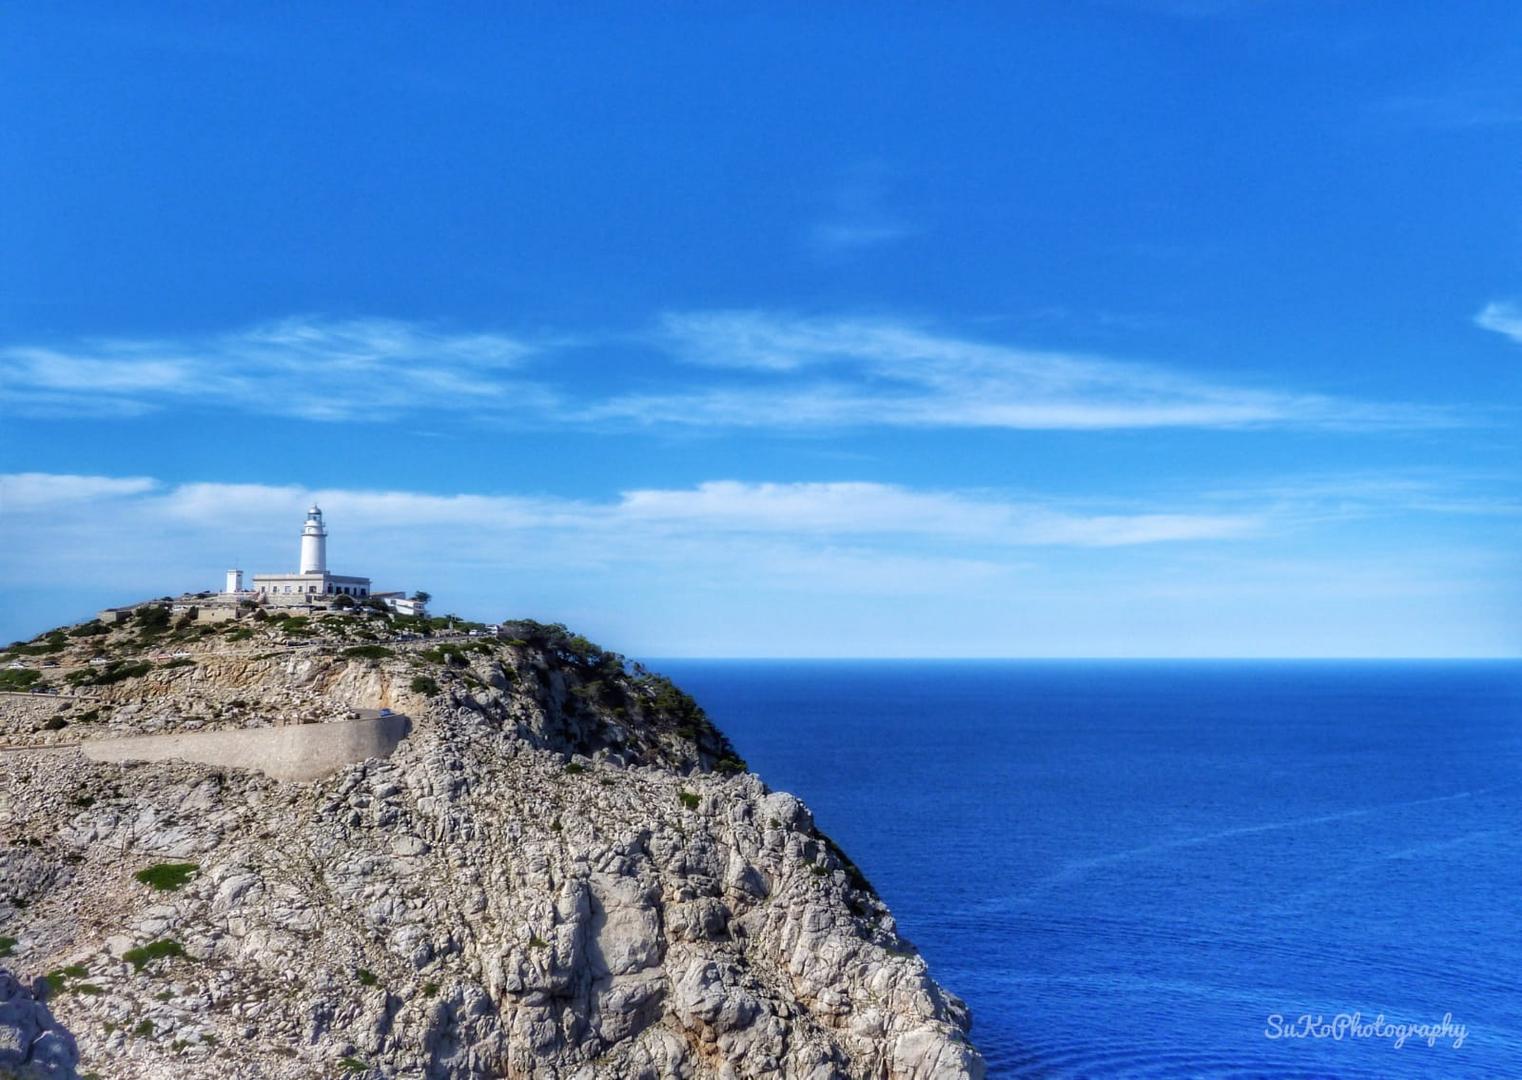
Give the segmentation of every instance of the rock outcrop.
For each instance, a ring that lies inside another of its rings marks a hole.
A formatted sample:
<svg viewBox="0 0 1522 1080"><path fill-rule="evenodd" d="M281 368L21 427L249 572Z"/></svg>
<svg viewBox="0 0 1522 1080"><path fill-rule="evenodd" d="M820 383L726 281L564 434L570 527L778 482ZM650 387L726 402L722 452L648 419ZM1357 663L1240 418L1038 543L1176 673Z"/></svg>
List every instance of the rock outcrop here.
<svg viewBox="0 0 1522 1080"><path fill-rule="evenodd" d="M12 1065L0 1045L0 1070L71 1076L76 1043L80 1073L116 1078L477 1077L949 1077L982 1076L965 1005L936 984L860 871L815 825L799 799L766 789L691 699L668 682L555 627L517 623L493 638L404 640L380 617L349 617L305 626L134 631L56 633L2 659L47 655L54 664L36 681L89 696L0 700L0 966L47 989L40 997L0 975L0 1044L15 1029L26 1050ZM73 745L93 738L329 720L380 707L406 714L411 729L389 757L364 760L308 784L189 762L91 762Z"/></svg>

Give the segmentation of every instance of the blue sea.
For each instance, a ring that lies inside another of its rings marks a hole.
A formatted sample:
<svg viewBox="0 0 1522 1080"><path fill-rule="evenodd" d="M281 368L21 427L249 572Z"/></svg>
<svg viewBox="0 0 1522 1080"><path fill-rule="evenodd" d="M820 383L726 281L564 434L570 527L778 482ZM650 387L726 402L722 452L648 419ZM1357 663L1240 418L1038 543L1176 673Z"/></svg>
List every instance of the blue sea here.
<svg viewBox="0 0 1522 1080"><path fill-rule="evenodd" d="M770 786L798 793L871 879L939 980L972 1005L975 1040L998 1077L1522 1077L1522 665L1513 663L1173 662L805 662L657 661L701 702ZM1398 1025L1443 1025L1432 1047L1419 1032L1397 1048Z"/></svg>

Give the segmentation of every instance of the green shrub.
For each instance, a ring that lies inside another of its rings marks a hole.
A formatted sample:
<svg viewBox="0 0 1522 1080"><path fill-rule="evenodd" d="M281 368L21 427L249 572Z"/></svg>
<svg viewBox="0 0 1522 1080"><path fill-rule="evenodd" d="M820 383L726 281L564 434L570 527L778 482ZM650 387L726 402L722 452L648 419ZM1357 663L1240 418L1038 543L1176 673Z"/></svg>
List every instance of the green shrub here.
<svg viewBox="0 0 1522 1080"><path fill-rule="evenodd" d="M252 638L254 633L252 629L246 627L242 627L230 631L226 636L227 640L232 642L243 641Z"/></svg>
<svg viewBox="0 0 1522 1080"><path fill-rule="evenodd" d="M95 672L89 668L81 668L68 673L64 677L64 681L72 686L78 686L88 684L92 682L95 676Z"/></svg>
<svg viewBox="0 0 1522 1080"><path fill-rule="evenodd" d="M140 1037L151 1037L154 1032L154 1025L151 1019L145 1018L132 1029L132 1035Z"/></svg>
<svg viewBox="0 0 1522 1080"><path fill-rule="evenodd" d="M565 765L564 770L567 774L576 775L586 772L585 767L576 762L570 762Z"/></svg>
<svg viewBox="0 0 1522 1080"><path fill-rule="evenodd" d="M154 666L149 662L132 662L118 661L111 664L90 681L91 685L103 686L112 685L133 678L141 677L151 671Z"/></svg>
<svg viewBox="0 0 1522 1080"><path fill-rule="evenodd" d="M148 606L137 609L134 615L134 621L141 629L144 634L156 634L168 628L171 617L169 608L161 606Z"/></svg>
<svg viewBox="0 0 1522 1080"><path fill-rule="evenodd" d="M437 694L440 688L435 679L427 676L417 676L412 679L409 685L413 692L432 696Z"/></svg>
<svg viewBox="0 0 1522 1080"><path fill-rule="evenodd" d="M68 726L68 722L63 716L55 715L47 720L43 726L44 730L53 731L60 730Z"/></svg>
<svg viewBox="0 0 1522 1080"><path fill-rule="evenodd" d="M697 794L684 790L679 793L679 798L683 806L689 809L697 809L701 802L700 798Z"/></svg>
<svg viewBox="0 0 1522 1080"><path fill-rule="evenodd" d="M377 975L368 969L359 968L356 977L360 984L367 987L374 987L379 981Z"/></svg>
<svg viewBox="0 0 1522 1080"><path fill-rule="evenodd" d="M437 994L439 987L437 983L429 981L423 984L421 991L424 997L432 998Z"/></svg>
<svg viewBox="0 0 1522 1080"><path fill-rule="evenodd" d="M56 654L63 651L66 644L66 640L50 640L37 644L16 644L11 646L8 651L17 655L27 655L31 656Z"/></svg>
<svg viewBox="0 0 1522 1080"><path fill-rule="evenodd" d="M395 656L393 649L378 645L362 645L346 648L342 653L343 657L359 659L380 659Z"/></svg>
<svg viewBox="0 0 1522 1080"><path fill-rule="evenodd" d="M369 1067L364 1061L351 1056L339 1059L338 1066L348 1072L362 1072L367 1071Z"/></svg>
<svg viewBox="0 0 1522 1080"><path fill-rule="evenodd" d="M17 938L0 935L0 958L6 958L11 956L17 943Z"/></svg>
<svg viewBox="0 0 1522 1080"><path fill-rule="evenodd" d="M176 891L188 882L199 868L197 863L160 863L137 872L134 876L137 880L159 891Z"/></svg>
<svg viewBox="0 0 1522 1080"><path fill-rule="evenodd" d="M135 971L140 971L149 963L160 958L185 957L182 945L173 939L158 939L141 947L130 949L123 953L123 959L132 964Z"/></svg>
<svg viewBox="0 0 1522 1080"><path fill-rule="evenodd" d="M549 943L536 935L532 935L528 943L529 948L541 949L549 947Z"/></svg>
<svg viewBox="0 0 1522 1080"><path fill-rule="evenodd" d="M178 657L165 662L161 666L162 668L167 669L195 666L195 661L187 657Z"/></svg>
<svg viewBox="0 0 1522 1080"><path fill-rule="evenodd" d="M77 638L106 635L110 633L110 629L98 620L93 620L69 631L69 636Z"/></svg>
<svg viewBox="0 0 1522 1080"><path fill-rule="evenodd" d="M0 671L0 690L23 691L32 687L36 682L42 678L42 674L39 670L26 668L19 669L7 668Z"/></svg>
<svg viewBox="0 0 1522 1080"><path fill-rule="evenodd" d="M88 977L89 972L82 964L73 964L53 971L44 976L44 982L50 994L60 992L67 988L70 980Z"/></svg>

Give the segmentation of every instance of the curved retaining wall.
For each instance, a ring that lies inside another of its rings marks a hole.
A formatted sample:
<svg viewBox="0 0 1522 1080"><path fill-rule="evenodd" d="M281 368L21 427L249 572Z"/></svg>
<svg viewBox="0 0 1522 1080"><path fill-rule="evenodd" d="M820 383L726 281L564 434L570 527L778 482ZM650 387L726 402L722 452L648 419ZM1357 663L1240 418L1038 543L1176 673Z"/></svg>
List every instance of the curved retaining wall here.
<svg viewBox="0 0 1522 1080"><path fill-rule="evenodd" d="M388 758L410 730L410 720L403 714L390 714L329 723L144 736L89 741L79 745L82 752L92 760L106 762L180 760L233 768L256 769L275 779L289 781L311 781L328 775L347 765L373 757Z"/></svg>

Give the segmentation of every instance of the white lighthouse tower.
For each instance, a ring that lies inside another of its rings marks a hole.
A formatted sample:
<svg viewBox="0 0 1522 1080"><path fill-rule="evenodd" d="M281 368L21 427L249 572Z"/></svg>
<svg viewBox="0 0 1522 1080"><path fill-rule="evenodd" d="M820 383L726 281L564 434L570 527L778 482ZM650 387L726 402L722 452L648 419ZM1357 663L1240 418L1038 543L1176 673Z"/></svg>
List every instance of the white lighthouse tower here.
<svg viewBox="0 0 1522 1080"><path fill-rule="evenodd" d="M326 547L327 533L320 508L314 503L307 512L301 535L299 570L293 574L254 574L253 591L261 602L288 605L327 606L331 597L344 596L363 601L371 596L370 578L332 574L327 570Z"/></svg>
<svg viewBox="0 0 1522 1080"><path fill-rule="evenodd" d="M321 575L326 573L326 533L320 508L314 503L307 513L301 535L300 562L299 573L303 575L312 574Z"/></svg>

